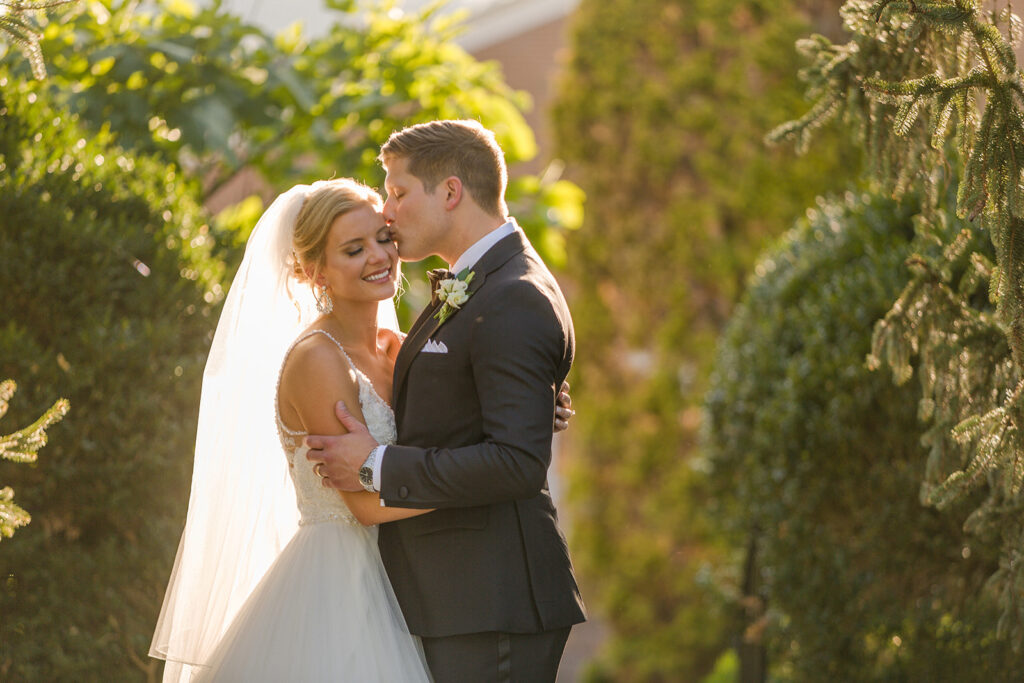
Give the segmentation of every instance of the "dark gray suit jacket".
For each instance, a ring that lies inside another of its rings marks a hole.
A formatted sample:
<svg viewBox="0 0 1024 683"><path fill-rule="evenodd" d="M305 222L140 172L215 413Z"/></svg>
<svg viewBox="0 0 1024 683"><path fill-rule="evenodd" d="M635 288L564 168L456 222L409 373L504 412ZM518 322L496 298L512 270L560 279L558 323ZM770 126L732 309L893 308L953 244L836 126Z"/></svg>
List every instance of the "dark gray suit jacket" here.
<svg viewBox="0 0 1024 683"><path fill-rule="evenodd" d="M412 327L395 363L394 401L400 445L387 447L382 466L381 497L387 504L413 508L439 508L423 516L380 525L380 552L411 632L428 638L491 631L530 633L566 627L585 620L583 606L547 483L556 392L570 368L575 347L571 317L558 285L519 229L493 246L474 267L469 300L442 325L433 317L436 307L428 307ZM420 352L429 339L443 343L448 353Z"/></svg>

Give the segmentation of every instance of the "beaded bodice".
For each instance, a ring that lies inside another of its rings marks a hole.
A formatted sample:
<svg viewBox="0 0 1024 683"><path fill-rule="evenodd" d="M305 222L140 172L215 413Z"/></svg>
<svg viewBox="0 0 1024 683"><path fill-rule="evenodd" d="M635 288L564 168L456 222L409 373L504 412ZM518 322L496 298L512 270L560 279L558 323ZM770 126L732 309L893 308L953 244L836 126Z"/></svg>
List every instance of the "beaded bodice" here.
<svg viewBox="0 0 1024 683"><path fill-rule="evenodd" d="M308 433L289 429L283 422L275 399L275 412L280 439L289 465L289 470L296 490L297 504L300 514L300 525L336 520L353 524L357 522L336 490L322 486L319 478L313 470L314 463L307 460L308 447L304 445L303 438ZM370 434L381 444L395 444L397 433L394 415L389 405L379 395L368 378L353 362L339 342L327 332L322 330L313 330L298 338L289 349L285 359L297 343L315 334L324 334L337 346L355 373L359 386L359 399L361 410Z"/></svg>

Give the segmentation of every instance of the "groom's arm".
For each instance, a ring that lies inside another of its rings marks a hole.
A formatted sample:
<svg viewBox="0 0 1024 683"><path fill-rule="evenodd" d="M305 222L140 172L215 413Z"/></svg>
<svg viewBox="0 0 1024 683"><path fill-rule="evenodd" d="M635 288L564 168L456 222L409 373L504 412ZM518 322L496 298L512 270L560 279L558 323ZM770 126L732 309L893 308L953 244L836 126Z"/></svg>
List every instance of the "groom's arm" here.
<svg viewBox="0 0 1024 683"><path fill-rule="evenodd" d="M544 487L551 458L551 441L556 393L571 362L571 322L560 320L550 299L529 281L516 281L491 291L483 314L477 314L470 342L470 360L481 412L483 438L480 443L458 448L420 448L397 445L386 447L381 476L381 498L389 507L438 508L471 506L533 497Z"/></svg>

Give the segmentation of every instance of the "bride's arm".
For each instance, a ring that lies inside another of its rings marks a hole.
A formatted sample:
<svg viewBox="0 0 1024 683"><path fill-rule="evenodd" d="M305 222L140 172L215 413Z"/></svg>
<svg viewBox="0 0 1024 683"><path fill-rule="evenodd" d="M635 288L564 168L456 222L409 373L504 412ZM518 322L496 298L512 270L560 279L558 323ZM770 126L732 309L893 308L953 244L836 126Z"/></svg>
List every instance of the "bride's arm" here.
<svg viewBox="0 0 1024 683"><path fill-rule="evenodd" d="M352 513L361 524L368 526L414 517L432 511L430 508L425 510L388 507L381 506L379 494L365 491L356 492L338 491Z"/></svg>
<svg viewBox="0 0 1024 683"><path fill-rule="evenodd" d="M354 373L330 342L316 335L298 344L289 357L283 370L280 389L280 407L284 421L293 424L296 418L304 431L311 434L330 435L343 434L347 431L335 415L334 406L339 401L343 401L355 418L365 425L358 398L358 382ZM362 525L373 525L412 517L431 511L427 510L382 507L378 493L358 492L339 492L351 512Z"/></svg>

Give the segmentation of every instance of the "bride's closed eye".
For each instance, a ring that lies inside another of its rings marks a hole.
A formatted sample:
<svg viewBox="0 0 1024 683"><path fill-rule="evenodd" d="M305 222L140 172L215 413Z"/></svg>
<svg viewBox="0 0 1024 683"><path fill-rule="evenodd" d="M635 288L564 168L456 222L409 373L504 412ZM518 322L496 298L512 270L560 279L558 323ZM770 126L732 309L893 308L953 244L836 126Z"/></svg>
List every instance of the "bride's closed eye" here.
<svg viewBox="0 0 1024 683"><path fill-rule="evenodd" d="M386 245L394 242L392 234L390 230L378 236L377 243ZM355 247L345 252L348 256L358 256L363 251L363 247Z"/></svg>

